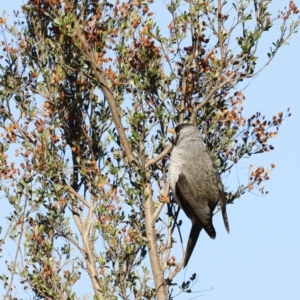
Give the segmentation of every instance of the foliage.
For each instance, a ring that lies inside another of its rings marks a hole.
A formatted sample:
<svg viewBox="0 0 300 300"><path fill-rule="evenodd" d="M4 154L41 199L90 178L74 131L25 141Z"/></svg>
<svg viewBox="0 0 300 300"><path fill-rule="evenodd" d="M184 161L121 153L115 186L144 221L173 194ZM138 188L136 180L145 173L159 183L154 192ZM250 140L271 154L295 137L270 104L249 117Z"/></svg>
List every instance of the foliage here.
<svg viewBox="0 0 300 300"><path fill-rule="evenodd" d="M247 119L243 114L244 95L241 91L241 82L255 76L268 65L279 50L296 30L299 23L298 10L293 1L273 19L268 9L272 1L189 1L171 0L163 7L171 20L166 29L156 23L153 0L117 1L99 1L29 0L22 8L26 21L21 22L17 11L15 24L9 25L5 15L0 19L2 34L2 47L0 83L1 111L0 177L2 194L11 208L0 242L2 246L10 239L14 241L16 251L12 261L6 261L7 270L2 269L0 276L6 289L5 299L14 299L16 281L20 280L23 290L30 290L35 299L77 299L73 286L87 275L93 288L93 299L173 299L172 291L189 292L195 275L189 281L177 285L175 277L182 268L183 261L172 254L173 247L177 247L173 233L181 227L175 216L176 206L172 204L165 207L157 199L159 189L168 194L167 176L168 156L172 146L167 135L167 129L185 121L197 124L221 174L226 175L241 158L273 150L270 140L276 135L285 115L281 112L268 121L259 111ZM268 179L270 171L262 166L254 170L252 165L249 180L235 190L227 189L227 202L231 203L247 191L257 187L264 193L261 182ZM258 43L276 21L282 22L277 38L259 67L257 53ZM147 269L147 256L150 260L151 270ZM167 208L167 216L160 213Z"/></svg>

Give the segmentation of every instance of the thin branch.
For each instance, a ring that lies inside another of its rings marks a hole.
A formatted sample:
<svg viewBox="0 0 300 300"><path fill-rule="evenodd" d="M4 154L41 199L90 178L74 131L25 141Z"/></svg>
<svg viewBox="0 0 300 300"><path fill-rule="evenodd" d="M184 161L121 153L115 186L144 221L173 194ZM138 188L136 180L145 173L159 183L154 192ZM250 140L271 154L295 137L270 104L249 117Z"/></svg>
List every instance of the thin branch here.
<svg viewBox="0 0 300 300"><path fill-rule="evenodd" d="M5 109L3 105L0 106L0 112L2 109L2 111L7 117L17 128L22 137L28 144L29 145L34 144L34 142L24 131L20 126L18 122L14 119L12 115Z"/></svg>
<svg viewBox="0 0 300 300"><path fill-rule="evenodd" d="M73 217L77 227L81 235L82 239L85 256L85 260L87 264L86 268L92 283L95 294L99 297L101 296L101 289L99 283L96 267L93 248L93 244L89 239L89 237L87 229L88 227L83 224L81 219L79 215L78 208L76 205L75 196L74 194L70 194L73 201L72 206ZM89 210L92 210L91 206Z"/></svg>
<svg viewBox="0 0 300 300"><path fill-rule="evenodd" d="M163 202L159 202L159 204L156 209L154 213L153 214L153 218L152 223L154 224L156 221L164 205L164 204Z"/></svg>
<svg viewBox="0 0 300 300"><path fill-rule="evenodd" d="M9 223L8 227L4 235L0 241L0 248L4 243L5 245L5 241L7 237L8 236L9 236L12 225L13 227L13 222L14 222L16 218L15 214ZM4 217L3 214L2 217ZM0 229L2 229L1 226ZM6 219L5 217L4 219Z"/></svg>
<svg viewBox="0 0 300 300"><path fill-rule="evenodd" d="M172 228L171 219L169 216L168 221L168 237L167 242L166 242L162 252L165 252L166 250L165 262L167 262L169 258L171 250L172 242ZM167 264L163 265L165 266L164 269L168 268L167 267ZM163 261L162 262L163 264Z"/></svg>
<svg viewBox="0 0 300 300"><path fill-rule="evenodd" d="M151 159L150 159L145 165L146 170L150 166L156 163L162 159L169 153L171 152L173 145L171 142L159 155Z"/></svg>
<svg viewBox="0 0 300 300"><path fill-rule="evenodd" d="M69 192L78 199L87 207L89 208L92 207L92 204L90 203L82 196L77 192L75 191L73 187L69 186L68 185Z"/></svg>
<svg viewBox="0 0 300 300"><path fill-rule="evenodd" d="M218 38L220 47L221 59L221 64L220 69L223 70L224 68L225 55L224 48L222 30L222 5L221 0L218 0Z"/></svg>
<svg viewBox="0 0 300 300"><path fill-rule="evenodd" d="M70 236L67 235L61 231L57 229L56 228L57 232L58 233L64 238L72 244L80 251L83 256L85 255L85 252L83 248L79 245L77 241Z"/></svg>
<svg viewBox="0 0 300 300"><path fill-rule="evenodd" d="M86 39L82 30L79 23L75 20L75 26L85 54L91 62L91 66L94 72L95 76L99 83L102 89L104 95L108 102L110 109L117 131L119 135L120 141L124 149L130 165L132 167L137 171L139 169L138 164L136 159L132 154L130 145L126 136L124 128L122 124L115 98L109 88L104 75L100 70L99 66L97 63L97 59L95 54L93 50Z"/></svg>
<svg viewBox="0 0 300 300"><path fill-rule="evenodd" d="M164 165L163 170L164 187L163 195L167 197L168 197L169 191L170 186L169 185L166 175L166 169ZM156 209L153 215L153 225L154 225L165 203L161 202L160 203Z"/></svg>
<svg viewBox="0 0 300 300"><path fill-rule="evenodd" d="M228 82L230 82L230 81L234 74L231 75L230 80L229 79L224 82L222 83L224 84L220 84L221 82L221 73L220 73L217 80L215 87L211 89L211 91L206 95L205 99L194 108L192 113L191 116L190 120L190 124L194 124L194 123L196 120L197 115L199 110L210 100L213 95L219 88L223 86Z"/></svg>
<svg viewBox="0 0 300 300"><path fill-rule="evenodd" d="M225 85L229 83L232 83L233 78L236 74L235 70L228 78L221 83L222 79L222 72L219 73L217 81L215 85L211 90L206 96L205 99L194 108L190 119L190 124L192 124L195 122L198 112L211 98L216 91L221 88ZM236 70L238 70L244 61L244 57L241 57L240 63L236 66ZM241 77L242 79L246 77Z"/></svg>
<svg viewBox="0 0 300 300"><path fill-rule="evenodd" d="M24 233L24 222L27 206L27 200L25 200L25 203L23 207L23 211L21 224L21 228L19 238L17 243L17 247L15 255L13 268L11 271L12 275L9 283L6 289L7 289L6 296L5 294L4 299L8 298L8 296L12 289L12 287L14 280L14 276L16 275L16 271L17 261L19 254L21 251L21 244Z"/></svg>
<svg viewBox="0 0 300 300"><path fill-rule="evenodd" d="M259 13L259 9L258 5L257 0L254 0L254 5L255 15L257 26L258 28L258 23Z"/></svg>

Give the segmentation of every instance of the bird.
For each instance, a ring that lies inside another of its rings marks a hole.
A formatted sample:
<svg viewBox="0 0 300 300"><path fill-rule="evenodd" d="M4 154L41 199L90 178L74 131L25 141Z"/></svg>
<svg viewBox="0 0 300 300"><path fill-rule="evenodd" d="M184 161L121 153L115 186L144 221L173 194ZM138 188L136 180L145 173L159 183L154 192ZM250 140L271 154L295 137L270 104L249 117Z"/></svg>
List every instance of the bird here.
<svg viewBox="0 0 300 300"><path fill-rule="evenodd" d="M174 145L170 156L169 171L169 183L171 190L176 202L192 222L192 226L187 245L184 260L184 269L188 263L196 244L200 233L203 228L213 240L216 236L216 232L212 222L213 216L213 212L219 202L225 227L229 234L229 226L226 208L226 198L221 180L217 169L211 157L206 148L199 130L197 126L190 124L181 124L172 130L175 135L173 141Z"/></svg>

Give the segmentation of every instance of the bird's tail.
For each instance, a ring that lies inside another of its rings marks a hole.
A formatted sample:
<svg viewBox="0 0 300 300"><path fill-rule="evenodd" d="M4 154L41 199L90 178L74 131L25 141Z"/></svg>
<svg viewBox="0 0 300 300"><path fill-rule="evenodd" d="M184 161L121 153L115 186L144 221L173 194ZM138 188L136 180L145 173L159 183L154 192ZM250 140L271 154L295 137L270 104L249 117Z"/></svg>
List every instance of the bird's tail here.
<svg viewBox="0 0 300 300"><path fill-rule="evenodd" d="M223 218L224 224L228 233L229 233L230 229L229 230L229 225L226 209L226 197L224 192L220 190L220 204Z"/></svg>
<svg viewBox="0 0 300 300"><path fill-rule="evenodd" d="M193 251L199 236L200 232L202 229L203 228L198 226L200 225L193 224L192 227L189 237L189 239L187 245L185 256L184 264L184 268L186 267L188 263Z"/></svg>

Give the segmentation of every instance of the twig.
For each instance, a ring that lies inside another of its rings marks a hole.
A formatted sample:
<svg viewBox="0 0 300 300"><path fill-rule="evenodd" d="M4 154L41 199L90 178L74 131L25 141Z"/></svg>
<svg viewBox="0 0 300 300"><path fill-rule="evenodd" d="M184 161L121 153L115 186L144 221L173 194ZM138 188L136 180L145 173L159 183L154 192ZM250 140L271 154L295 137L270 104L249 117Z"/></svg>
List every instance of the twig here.
<svg viewBox="0 0 300 300"><path fill-rule="evenodd" d="M11 279L6 289L7 289L6 296L5 294L4 299L9 298L8 296L10 292L11 292L15 274L16 272L17 261L19 253L20 251L21 253L21 247L20 247L24 232L24 224L25 214L27 206L27 200L25 200L25 205L24 203L23 209L22 220L20 233L19 238L17 242L17 249L15 255L14 261L14 265L11 271L12 273Z"/></svg>
<svg viewBox="0 0 300 300"><path fill-rule="evenodd" d="M171 152L173 146L171 142L159 155L151 159L145 164L145 166L146 170L150 166L156 163L162 159L169 153Z"/></svg>
<svg viewBox="0 0 300 300"><path fill-rule="evenodd" d="M162 203L161 201L153 214L153 218L152 223L154 224L156 221L164 205L163 201Z"/></svg>
<svg viewBox="0 0 300 300"><path fill-rule="evenodd" d="M23 130L20 126L19 124L7 110L1 104L0 108L0 112L2 110L3 112L7 117L17 128L19 132L23 138L29 145L34 144L34 142Z"/></svg>
<svg viewBox="0 0 300 300"><path fill-rule="evenodd" d="M73 189L75 188L69 186L68 189L69 187L69 192L74 196L80 200L86 207L90 208L92 206L91 203L90 203L82 196L77 192Z"/></svg>

